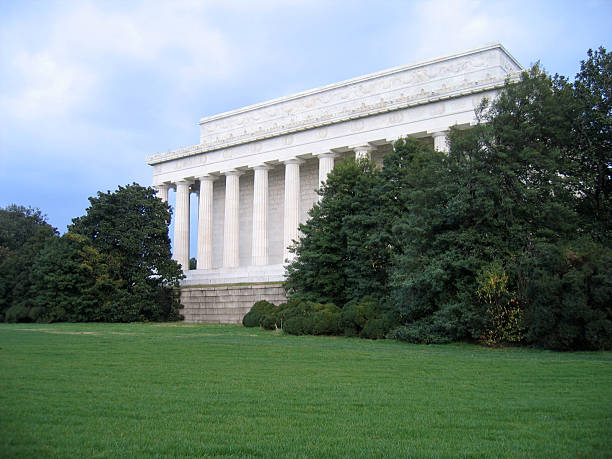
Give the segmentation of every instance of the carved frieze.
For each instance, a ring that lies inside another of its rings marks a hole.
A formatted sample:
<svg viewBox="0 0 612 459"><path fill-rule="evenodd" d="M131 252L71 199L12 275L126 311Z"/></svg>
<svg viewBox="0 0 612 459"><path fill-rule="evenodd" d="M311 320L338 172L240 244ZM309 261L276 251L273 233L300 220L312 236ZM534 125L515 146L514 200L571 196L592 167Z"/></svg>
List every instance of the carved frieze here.
<svg viewBox="0 0 612 459"><path fill-rule="evenodd" d="M364 117L481 92L501 87L507 77L521 70L520 66L501 45L492 45L482 49L423 63L384 71L298 94L207 118L200 120L201 133L200 144L151 156L147 160L149 165L276 136L284 136L285 146L294 143L291 133L351 120L351 130L357 132L364 129ZM430 116L438 116L444 113L446 106L443 102L436 102L429 110ZM389 123L399 123L403 119L390 113Z"/></svg>

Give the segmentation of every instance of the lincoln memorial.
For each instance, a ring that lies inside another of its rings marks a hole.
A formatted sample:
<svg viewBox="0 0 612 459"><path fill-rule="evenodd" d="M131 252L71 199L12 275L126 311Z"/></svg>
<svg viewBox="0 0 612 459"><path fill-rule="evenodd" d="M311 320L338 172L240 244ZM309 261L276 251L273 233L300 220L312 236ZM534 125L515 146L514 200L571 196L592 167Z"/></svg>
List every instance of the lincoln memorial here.
<svg viewBox="0 0 612 459"><path fill-rule="evenodd" d="M264 299L277 303L283 300L284 265L292 257L287 248L299 237L298 226L307 219L309 210L318 198L316 191L336 162L348 156L368 157L379 164L398 138L409 136L421 139L442 151L447 150L446 135L450 127L466 128L475 123L475 109L484 98L494 98L506 79L515 77L522 67L499 43L457 54L382 71L201 119L199 144L149 156L146 162L153 167L153 183L161 199L167 201L171 189L177 194L174 215L174 257L183 267L186 277L182 284L181 299L186 320L197 322L239 322L255 300ZM197 234L190 231L190 193L198 194ZM188 270L190 257L197 257L197 270ZM190 253L191 238L197 240L197 254Z"/></svg>

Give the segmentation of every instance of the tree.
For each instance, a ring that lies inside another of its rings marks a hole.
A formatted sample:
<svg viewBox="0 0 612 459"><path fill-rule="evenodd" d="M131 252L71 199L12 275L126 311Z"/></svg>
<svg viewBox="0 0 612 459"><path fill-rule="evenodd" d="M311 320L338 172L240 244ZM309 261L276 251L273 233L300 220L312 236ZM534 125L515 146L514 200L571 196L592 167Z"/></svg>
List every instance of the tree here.
<svg viewBox="0 0 612 459"><path fill-rule="evenodd" d="M592 241L583 240L554 244L541 243L523 257L517 265L517 273L522 285L522 299L526 304L527 342L546 348L560 350L600 350L612 348L612 277L611 273L612 259L612 249Z"/></svg>
<svg viewBox="0 0 612 459"><path fill-rule="evenodd" d="M68 232L60 238L52 240L39 254L33 265L30 276L30 290L27 303L33 319L44 322L68 321L72 322L117 321L123 318L122 311L117 310L115 303L120 282L112 279L113 265L113 258L95 249L87 238L76 233Z"/></svg>
<svg viewBox="0 0 612 459"><path fill-rule="evenodd" d="M183 276L180 267L171 257L168 227L171 216L171 210L168 204L157 198L153 188L133 184L124 187L120 186L115 192L98 192L97 197L89 198L90 203L86 215L74 219L69 231L86 237L96 250L112 258L110 278L119 283L115 304L122 321L145 320L176 320L179 316L177 310L179 306L174 290Z"/></svg>
<svg viewBox="0 0 612 459"><path fill-rule="evenodd" d="M46 218L39 209L28 207L13 205L0 209L0 320L16 321L21 320L34 320L26 303L30 286L29 274L33 264L41 250L51 241L57 237L57 230L46 222Z"/></svg>
<svg viewBox="0 0 612 459"><path fill-rule="evenodd" d="M383 277L377 260L379 255L376 248L372 246L372 236L378 233L378 223L374 211L377 207L377 199L373 192L377 179L377 172L372 162L367 160L347 160L337 164L320 191L322 198L309 212L310 218L306 224L300 225L301 237L294 249L296 260L288 266L286 286L291 296L322 303L333 303L341 307L351 300L360 298L368 294L384 294L384 282L379 278Z"/></svg>
<svg viewBox="0 0 612 459"><path fill-rule="evenodd" d="M321 303L332 301L350 311L369 294L395 307L396 327L389 336L415 342L445 342L470 338L491 345L522 342L555 349L595 349L611 347L612 313L612 274L610 270L612 225L612 153L611 118L612 56L602 48L589 54L573 84L562 76L549 77L537 64L514 82L508 81L495 100L485 101L477 111L478 125L466 130L451 129L449 155L444 155L408 139L398 141L379 172L366 163L350 162L338 165L323 188L321 202L313 208L295 250L298 258L287 268L291 296Z"/></svg>
<svg viewBox="0 0 612 459"><path fill-rule="evenodd" d="M578 221L573 208L574 197L561 160L571 126L571 97L564 80L550 78L536 66L523 73L519 82L508 82L497 99L482 106L479 115L484 122L467 131L452 130L450 137L450 154L427 173L438 179L423 184L404 197L409 207L394 232L409 244L408 250L394 258L394 298L405 322L404 336L415 341L441 341L479 338L488 327L486 305L480 301L478 278L483 269L498 262L504 270L522 252L540 241L555 242L573 236Z"/></svg>
<svg viewBox="0 0 612 459"><path fill-rule="evenodd" d="M581 70L576 76L573 93L575 115L571 133L571 147L568 151L568 159L571 166L569 173L575 178L575 192L579 197L578 210L582 217L588 221L587 229L591 230L591 235L601 242L609 241L612 237L612 54L601 47L596 51L588 50L588 59L581 62Z"/></svg>
<svg viewBox="0 0 612 459"><path fill-rule="evenodd" d="M47 217L38 208L26 207L12 204L4 208L0 208L0 249L4 250L15 251L20 249L26 242L34 237L37 232L42 231L48 234L57 234L56 230L47 223Z"/></svg>
<svg viewBox="0 0 612 459"><path fill-rule="evenodd" d="M425 342L509 336L505 331L513 329L513 340L526 328L525 338L532 344L563 349L610 346L602 337L610 327L610 315L600 303L610 304L608 281L611 272L594 252L605 253L609 242L600 228L609 228L608 210L594 204L607 195L595 191L602 175L609 174L609 139L603 139L609 122L609 108L603 108L605 115L596 115L606 99L591 90L581 95L585 86L578 77L575 87L559 76L551 78L536 65L515 83L508 82L496 100L484 104L479 113L482 123L466 131L452 130L450 137L450 155L428 173L437 178L405 193L405 208L393 233L407 244L404 253L394 252L393 297L405 325L394 336L412 341ZM492 267L508 282L494 307L479 297L483 290L477 280ZM590 237L599 241L599 250L591 248L581 259L580 268L565 270L559 267L573 258L568 253L580 253ZM587 147L575 132L585 116L594 133ZM605 86L597 76L606 72L601 67L603 59L593 68L593 57L588 65L590 79L599 81L596 87ZM579 304L582 313L569 314L568 304ZM507 324L504 320L515 321L525 316L525 324ZM555 258L550 253L567 254ZM585 300L574 301L578 294Z"/></svg>

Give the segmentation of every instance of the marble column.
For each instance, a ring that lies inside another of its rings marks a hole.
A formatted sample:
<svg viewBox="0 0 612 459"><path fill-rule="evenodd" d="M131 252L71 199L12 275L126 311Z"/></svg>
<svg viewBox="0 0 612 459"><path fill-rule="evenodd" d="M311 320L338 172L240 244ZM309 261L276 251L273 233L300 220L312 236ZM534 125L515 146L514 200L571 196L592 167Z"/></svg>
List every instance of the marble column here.
<svg viewBox="0 0 612 459"><path fill-rule="evenodd" d="M325 182L329 173L330 173L334 166L334 161L338 153L330 152L328 153L324 153L317 156L319 160L319 188L323 182Z"/></svg>
<svg viewBox="0 0 612 459"><path fill-rule="evenodd" d="M182 180L176 183L177 188L176 195L176 214L174 230L174 258L182 267L183 271L189 271L189 254L190 236L189 232L190 226L190 186L194 183L189 180Z"/></svg>
<svg viewBox="0 0 612 459"><path fill-rule="evenodd" d="M294 254L289 252L288 247L293 245L293 241L298 239L299 233L300 203L300 165L304 162L296 158L285 161L285 176L284 207L284 260L290 261L294 258Z"/></svg>
<svg viewBox="0 0 612 459"><path fill-rule="evenodd" d="M207 175L199 177L200 183L199 202L198 225L198 246L197 269L212 269L213 249L213 183L217 177Z"/></svg>
<svg viewBox="0 0 612 459"><path fill-rule="evenodd" d="M231 170L224 173L226 177L225 200L224 234L223 245L223 267L239 267L239 238L240 234L239 219L239 178L242 172L235 170Z"/></svg>
<svg viewBox="0 0 612 459"><path fill-rule="evenodd" d="M162 184L154 186L157 190L157 197L163 201L161 202L168 202L168 193L170 186L167 184Z"/></svg>
<svg viewBox="0 0 612 459"><path fill-rule="evenodd" d="M449 153L449 146L447 140L447 135L448 131L442 131L440 132L436 132L432 134L434 142L434 149L441 152Z"/></svg>
<svg viewBox="0 0 612 459"><path fill-rule="evenodd" d="M370 145L361 145L363 146L358 146L354 148L355 155L355 159L359 160L360 159L364 158L369 160L371 156L371 152L375 149Z"/></svg>
<svg viewBox="0 0 612 459"><path fill-rule="evenodd" d="M268 172L272 167L265 165L254 166L253 209L252 247L252 265L268 265L269 246L268 239Z"/></svg>

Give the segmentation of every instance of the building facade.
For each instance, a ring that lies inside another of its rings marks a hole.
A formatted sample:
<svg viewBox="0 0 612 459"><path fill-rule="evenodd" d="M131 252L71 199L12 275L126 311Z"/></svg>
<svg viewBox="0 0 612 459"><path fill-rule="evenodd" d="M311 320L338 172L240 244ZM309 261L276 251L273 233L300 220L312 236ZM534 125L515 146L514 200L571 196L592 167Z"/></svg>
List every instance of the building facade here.
<svg viewBox="0 0 612 459"><path fill-rule="evenodd" d="M347 156L368 157L379 163L398 138L410 136L430 142L439 150L447 150L446 134L451 126L468 127L476 122L475 110L484 98L493 98L507 79L516 76L522 67L499 43L478 49L379 72L213 116L200 119L200 140L198 144L150 156L146 162L153 167L153 185L157 188L161 199L168 200L169 189L176 192L174 240L174 257L184 268L186 276L182 301L185 305L190 297L210 296L216 298L224 288L233 286L233 297L240 297L236 283L258 285L258 290L267 290L260 285L283 282L285 262L292 257L287 248L298 236L298 225L306 220L308 211L318 198L316 191L336 162ZM190 192L199 194L197 234L190 234ZM221 313L205 318L205 314L193 315L190 320L233 322L248 309L230 317ZM197 254L189 254L190 238L197 238ZM213 299L205 303L198 299L196 308L219 305ZM190 256L197 258L197 270L188 270ZM265 299L266 293L247 299ZM268 292L276 298L280 292Z"/></svg>

